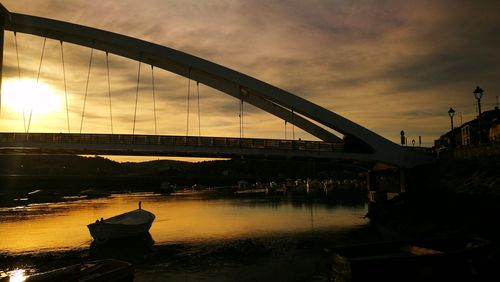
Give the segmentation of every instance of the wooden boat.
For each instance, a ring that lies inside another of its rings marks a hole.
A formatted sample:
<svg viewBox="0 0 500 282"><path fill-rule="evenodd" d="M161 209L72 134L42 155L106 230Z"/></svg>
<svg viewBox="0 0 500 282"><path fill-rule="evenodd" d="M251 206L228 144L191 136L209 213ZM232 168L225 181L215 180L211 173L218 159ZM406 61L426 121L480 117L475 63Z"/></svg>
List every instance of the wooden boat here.
<svg viewBox="0 0 500 282"><path fill-rule="evenodd" d="M486 240L477 238L447 238L439 239L395 241L347 246L335 248L333 252L332 281L340 282L369 281L476 281L477 267L481 265L488 253L492 243Z"/></svg>
<svg viewBox="0 0 500 282"><path fill-rule="evenodd" d="M244 196L262 196L267 194L268 190L265 188L254 188L252 189L248 189L235 191L234 193L235 195Z"/></svg>
<svg viewBox="0 0 500 282"><path fill-rule="evenodd" d="M154 214L141 208L141 202L139 202L139 208L135 210L125 213L106 219L97 220L93 223L87 225L90 232L96 243L104 243L112 239L139 236L147 234L155 218Z"/></svg>
<svg viewBox="0 0 500 282"><path fill-rule="evenodd" d="M93 261L74 265L50 271L29 276L23 281L28 282L45 282L52 281L99 282L109 281L110 282L126 282L134 280L134 271L130 263L113 259L107 259L105 260Z"/></svg>

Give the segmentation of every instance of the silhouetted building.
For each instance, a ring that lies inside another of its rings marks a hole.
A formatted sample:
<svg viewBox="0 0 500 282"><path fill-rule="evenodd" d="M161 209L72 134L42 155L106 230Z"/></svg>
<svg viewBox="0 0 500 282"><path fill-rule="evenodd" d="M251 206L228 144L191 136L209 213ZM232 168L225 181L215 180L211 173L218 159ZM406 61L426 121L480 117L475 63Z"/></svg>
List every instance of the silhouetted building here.
<svg viewBox="0 0 500 282"><path fill-rule="evenodd" d="M453 129L453 131L450 131L441 136L438 140L435 140L435 147L438 148L447 147L445 148L458 147L463 145L462 140L462 127L458 127Z"/></svg>
<svg viewBox="0 0 500 282"><path fill-rule="evenodd" d="M500 142L500 120L499 118L495 118L497 119L492 120L491 127L490 125L489 132L489 138L490 142Z"/></svg>
<svg viewBox="0 0 500 282"><path fill-rule="evenodd" d="M481 113L481 123L479 123L477 118L467 122L444 134L437 140L435 140L435 148L441 148L445 147L448 148L475 145L482 143L499 142L500 140L500 111L496 106L495 109ZM481 128L479 128L480 124Z"/></svg>

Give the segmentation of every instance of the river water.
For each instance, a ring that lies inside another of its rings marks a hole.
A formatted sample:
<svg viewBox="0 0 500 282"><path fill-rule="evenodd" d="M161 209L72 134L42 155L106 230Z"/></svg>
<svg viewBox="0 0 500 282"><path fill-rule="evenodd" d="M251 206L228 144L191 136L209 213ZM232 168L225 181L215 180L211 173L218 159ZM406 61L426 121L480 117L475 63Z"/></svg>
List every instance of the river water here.
<svg viewBox="0 0 500 282"><path fill-rule="evenodd" d="M94 199L85 199L68 202L37 204L0 209L0 250L11 253L22 252L34 252L85 247L90 245L91 238L86 225L102 217L106 218L137 208L138 202L142 201L142 208L156 214L150 233L156 244L180 243L213 240L242 238L329 229L344 230L365 224L366 206L362 203L346 206L339 201L332 203L302 199L296 199L284 197L221 197L204 193L180 193L173 195L162 195L150 193L131 193L129 194L115 194L110 197Z"/></svg>

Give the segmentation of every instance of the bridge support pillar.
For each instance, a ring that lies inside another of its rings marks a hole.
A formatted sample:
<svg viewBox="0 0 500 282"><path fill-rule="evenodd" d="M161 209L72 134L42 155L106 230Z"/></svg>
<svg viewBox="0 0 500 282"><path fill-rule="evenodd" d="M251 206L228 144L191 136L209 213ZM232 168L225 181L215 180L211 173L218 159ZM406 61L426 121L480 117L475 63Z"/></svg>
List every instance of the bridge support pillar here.
<svg viewBox="0 0 500 282"><path fill-rule="evenodd" d="M427 191L431 191L439 183L435 182L440 178L435 175L436 169L433 164L428 165L423 165L409 169L392 167L385 167L381 169L381 166L375 166L368 174L368 190L370 194L370 200L374 202L378 202L390 199L401 193L406 192L411 193Z"/></svg>
<svg viewBox="0 0 500 282"><path fill-rule="evenodd" d="M371 202L382 202L392 198L406 191L407 184L406 181L406 170L398 168L378 165L368 173L368 184L369 198Z"/></svg>
<svg viewBox="0 0 500 282"><path fill-rule="evenodd" d="M368 172L368 187L369 201L368 213L366 216L372 219L379 217L385 206L388 200L406 191L406 175L405 170L394 167L390 167L378 164L372 170Z"/></svg>
<svg viewBox="0 0 500 282"><path fill-rule="evenodd" d="M432 164L430 165L424 165L409 169L398 168L394 167L383 167L379 165L375 166L368 174L368 186L370 203L367 216L373 219L381 215L380 211L385 209L383 208L388 205L387 201L402 193L432 193L434 187L436 187L438 178L435 174L436 170Z"/></svg>

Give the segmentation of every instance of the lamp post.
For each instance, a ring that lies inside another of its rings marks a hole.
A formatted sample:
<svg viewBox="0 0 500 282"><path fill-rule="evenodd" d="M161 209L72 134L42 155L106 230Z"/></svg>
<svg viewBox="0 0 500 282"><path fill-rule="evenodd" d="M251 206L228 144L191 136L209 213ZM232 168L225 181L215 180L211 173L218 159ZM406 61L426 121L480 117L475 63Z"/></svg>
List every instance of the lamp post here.
<svg viewBox="0 0 500 282"><path fill-rule="evenodd" d="M476 88L473 92L474 96L477 100L478 108L478 114L479 112L478 118L479 136L479 143L482 143L482 139L483 132L482 134L481 119L481 101L480 101L483 95L484 91L478 86L476 86Z"/></svg>
<svg viewBox="0 0 500 282"><path fill-rule="evenodd" d="M448 114L450 118L451 124L451 129L450 133L451 135L450 137L451 147L454 147L455 136L453 130L454 130L453 121L454 113L455 115L455 111L454 109L450 107Z"/></svg>
<svg viewBox="0 0 500 282"><path fill-rule="evenodd" d="M453 131L454 127L453 123L453 119L455 112L455 110L454 109L450 107L449 111L448 112L449 118L450 116L451 124L451 131Z"/></svg>

